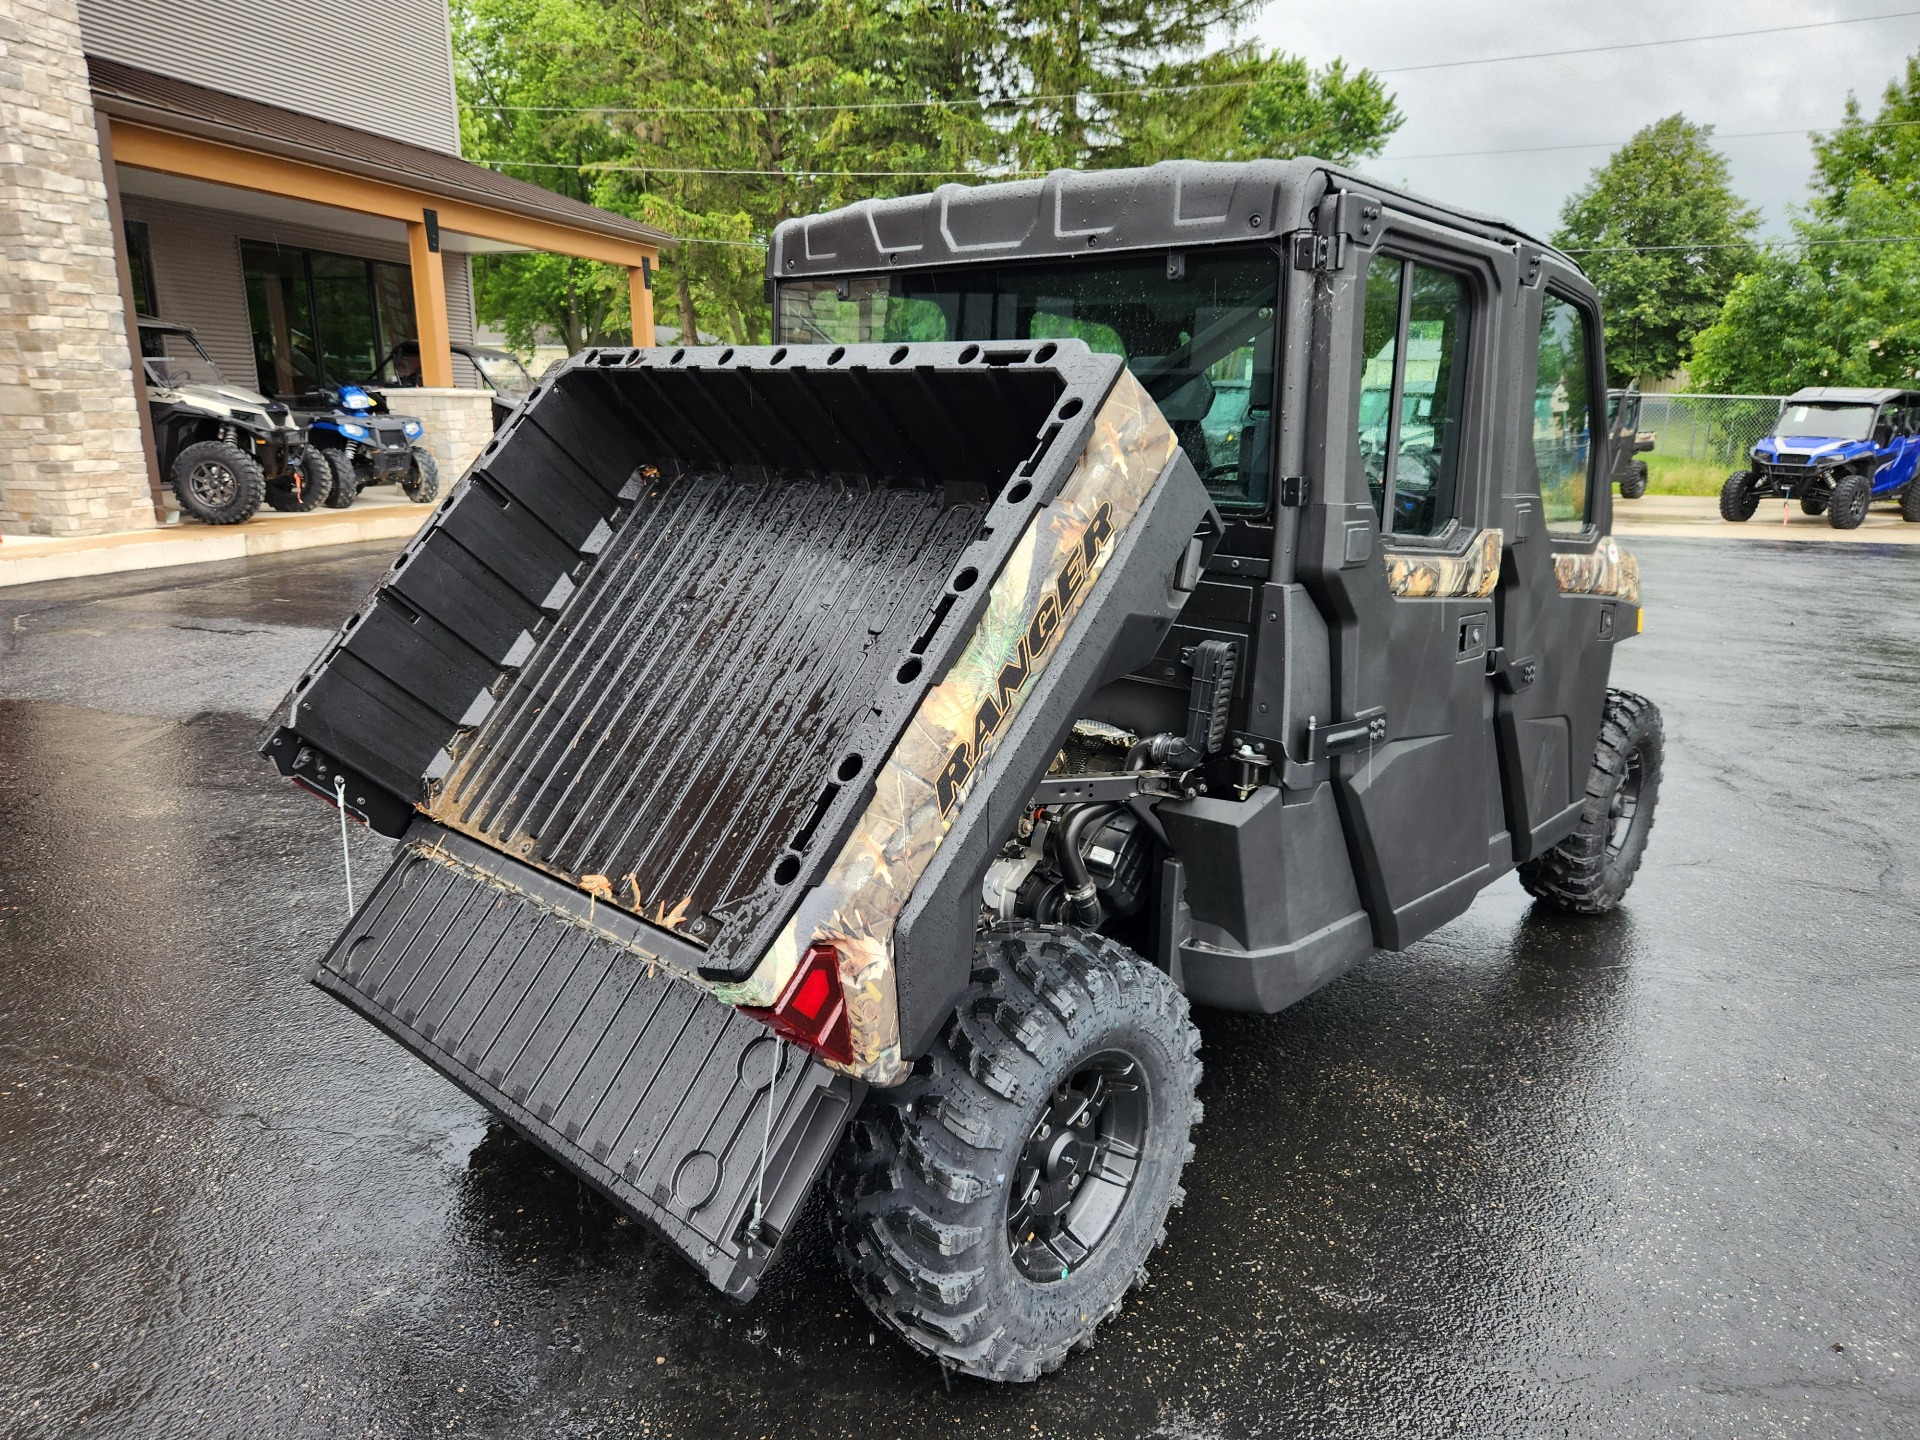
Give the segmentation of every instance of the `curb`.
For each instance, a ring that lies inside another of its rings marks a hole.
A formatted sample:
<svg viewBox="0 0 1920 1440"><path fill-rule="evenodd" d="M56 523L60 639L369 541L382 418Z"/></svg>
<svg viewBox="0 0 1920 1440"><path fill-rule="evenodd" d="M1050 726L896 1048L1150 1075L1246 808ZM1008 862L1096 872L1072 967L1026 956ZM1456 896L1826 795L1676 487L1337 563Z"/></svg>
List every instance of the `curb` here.
<svg viewBox="0 0 1920 1440"><path fill-rule="evenodd" d="M408 504L373 505L360 512L259 517L236 527L209 527L190 523L99 537L55 538L8 536L0 543L0 588L49 581L230 560L330 546L377 541L406 541L435 513L435 506Z"/></svg>

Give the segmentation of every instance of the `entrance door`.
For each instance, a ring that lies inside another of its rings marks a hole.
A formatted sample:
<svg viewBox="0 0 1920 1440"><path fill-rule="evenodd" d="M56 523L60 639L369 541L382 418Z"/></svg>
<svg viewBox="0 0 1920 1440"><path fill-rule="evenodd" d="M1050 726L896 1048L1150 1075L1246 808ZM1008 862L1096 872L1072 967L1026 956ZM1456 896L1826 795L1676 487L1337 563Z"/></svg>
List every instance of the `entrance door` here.
<svg viewBox="0 0 1920 1440"><path fill-rule="evenodd" d="M1378 248L1354 254L1330 281L1323 382L1321 497L1305 516L1298 574L1331 622L1336 716L1321 718L1313 753L1326 752L1355 868L1379 944L1400 949L1465 909L1509 853L1500 807L1487 664L1502 543L1488 516L1489 413L1496 401L1500 251L1387 209Z"/></svg>

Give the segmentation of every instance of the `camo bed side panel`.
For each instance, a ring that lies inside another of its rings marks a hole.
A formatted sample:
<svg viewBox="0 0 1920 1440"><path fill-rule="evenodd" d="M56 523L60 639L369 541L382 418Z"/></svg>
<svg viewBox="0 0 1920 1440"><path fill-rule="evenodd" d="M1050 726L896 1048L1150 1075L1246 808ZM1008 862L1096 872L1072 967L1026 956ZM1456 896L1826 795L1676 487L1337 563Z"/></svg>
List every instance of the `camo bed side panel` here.
<svg viewBox="0 0 1920 1440"><path fill-rule="evenodd" d="M1096 416L1087 445L1055 500L1038 513L991 589L985 612L956 665L927 693L877 778L875 792L820 886L810 892L748 981L719 990L729 1003L766 1007L783 991L809 943L828 940L839 949L857 1072L872 1084L894 1084L904 1075L891 938L917 882L969 799L969 779L991 755L1028 692L1026 683L1058 649L1112 552L1178 449L1174 434L1137 381L1123 372Z"/></svg>

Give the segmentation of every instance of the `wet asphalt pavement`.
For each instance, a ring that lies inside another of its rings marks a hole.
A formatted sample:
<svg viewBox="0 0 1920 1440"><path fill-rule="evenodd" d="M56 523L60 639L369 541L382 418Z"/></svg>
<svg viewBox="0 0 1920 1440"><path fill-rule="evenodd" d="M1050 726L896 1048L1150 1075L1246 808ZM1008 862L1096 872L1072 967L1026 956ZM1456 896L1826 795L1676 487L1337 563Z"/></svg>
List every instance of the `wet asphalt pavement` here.
<svg viewBox="0 0 1920 1440"><path fill-rule="evenodd" d="M1645 869L1622 912L1579 923L1534 910L1511 878L1414 951L1379 958L1277 1018L1202 1013L1207 1119L1166 1250L1092 1353L1030 1388L952 1383L870 1325L812 1225L756 1303L736 1309L431 1072L299 978L344 917L334 812L286 787L253 752L265 715L385 562L379 546L0 591L0 1435L1075 1436L1887 1436L1920 1434L1920 1190L1920 552L1645 539L1649 633L1619 651L1615 681L1655 697L1667 717L1667 776ZM356 831L355 867L370 882L387 843Z"/></svg>

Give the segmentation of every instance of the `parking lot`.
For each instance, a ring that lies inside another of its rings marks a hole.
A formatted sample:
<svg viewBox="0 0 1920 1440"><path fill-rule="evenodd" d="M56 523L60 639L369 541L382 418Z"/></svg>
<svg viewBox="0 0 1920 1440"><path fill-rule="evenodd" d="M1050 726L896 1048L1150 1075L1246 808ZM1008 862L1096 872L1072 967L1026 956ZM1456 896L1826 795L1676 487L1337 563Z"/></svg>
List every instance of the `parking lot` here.
<svg viewBox="0 0 1920 1440"><path fill-rule="evenodd" d="M943 1377L871 1325L811 1223L758 1301L737 1309L398 1047L305 984L300 971L345 918L334 812L294 792L252 753L269 709L384 565L388 546L354 547L0 591L0 1363L0 1436L312 1435L789 1436L1885 1436L1920 1433L1920 1190L1920 552L1868 544L1798 546L1757 539L1640 538L1648 633L1620 650L1614 680L1657 699L1667 716L1667 774L1646 867L1622 912L1589 922L1537 912L1510 879L1427 943L1371 962L1280 1017L1203 1013L1206 1122L1166 1250L1095 1348L1037 1386L1001 1388ZM387 843L355 833L356 875L370 882Z"/></svg>

